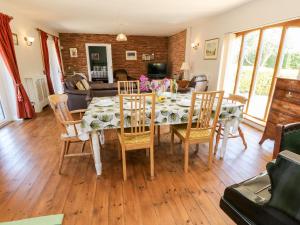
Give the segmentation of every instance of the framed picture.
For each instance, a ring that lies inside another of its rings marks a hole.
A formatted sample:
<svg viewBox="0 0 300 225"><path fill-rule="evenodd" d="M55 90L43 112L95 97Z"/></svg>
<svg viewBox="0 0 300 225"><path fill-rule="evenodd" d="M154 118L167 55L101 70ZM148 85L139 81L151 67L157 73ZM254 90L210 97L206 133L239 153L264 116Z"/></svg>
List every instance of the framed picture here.
<svg viewBox="0 0 300 225"><path fill-rule="evenodd" d="M72 48L68 49L70 50L70 57L75 58L73 57L78 57L77 50L77 48Z"/></svg>
<svg viewBox="0 0 300 225"><path fill-rule="evenodd" d="M91 60L95 61L99 61L100 59L100 54L98 53L91 53Z"/></svg>
<svg viewBox="0 0 300 225"><path fill-rule="evenodd" d="M204 59L217 59L218 49L219 39L217 38L208 40L205 41L204 52Z"/></svg>
<svg viewBox="0 0 300 225"><path fill-rule="evenodd" d="M13 41L14 45L19 45L18 41L18 37L16 33L12 33Z"/></svg>
<svg viewBox="0 0 300 225"><path fill-rule="evenodd" d="M137 60L137 51L126 51L126 60Z"/></svg>

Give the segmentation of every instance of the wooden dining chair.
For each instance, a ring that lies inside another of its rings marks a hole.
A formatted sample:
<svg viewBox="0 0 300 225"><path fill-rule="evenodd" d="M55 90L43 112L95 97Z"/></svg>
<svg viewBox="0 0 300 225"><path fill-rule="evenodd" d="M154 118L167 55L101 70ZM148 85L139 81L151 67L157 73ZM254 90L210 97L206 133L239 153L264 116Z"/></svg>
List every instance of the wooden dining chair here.
<svg viewBox="0 0 300 225"><path fill-rule="evenodd" d="M218 122L217 124L216 133L217 133L216 137L216 141L215 145L214 154L216 154L218 149L218 145L220 140L223 137L224 125L222 122ZM243 105L243 106L246 105L247 101L247 98L243 96L230 94L228 98L223 98L226 99L232 103L239 103ZM244 134L240 126L238 126L238 134L234 134L230 133L229 134L228 138L236 138L240 137L242 140L244 146L246 151L247 147L247 143L245 139Z"/></svg>
<svg viewBox="0 0 300 225"><path fill-rule="evenodd" d="M211 166L213 154L213 143L216 126L219 117L221 104L222 102L224 91L215 91L213 92L193 92L191 101L191 105L189 110L188 125L173 125L171 132L171 150L173 153L174 145L174 133L183 142L184 146L184 171L188 173L189 149L189 144L196 144L198 152L200 142L201 143L209 142L208 167L209 169Z"/></svg>
<svg viewBox="0 0 300 225"><path fill-rule="evenodd" d="M52 108L57 121L60 125L61 131L62 131L61 135L61 139L63 142L63 148L62 146L59 162L59 174L61 174L62 165L65 158L74 157L89 156L93 154L92 147L91 138L89 137L86 138L87 140L83 141L79 138L79 132L78 130L80 126L81 122L81 118L86 110L79 110L69 111L67 104L68 96L64 94L57 94L48 96L51 108ZM79 143L82 142L81 153L69 153L69 148L72 143ZM91 153L84 152L85 145L88 140L90 143ZM80 120L75 120L72 116L79 113Z"/></svg>
<svg viewBox="0 0 300 225"><path fill-rule="evenodd" d="M129 81L118 81L118 94L139 94L140 92L140 81L138 80L131 80Z"/></svg>
<svg viewBox="0 0 300 225"><path fill-rule="evenodd" d="M147 94L120 94L120 129L118 132L118 136L121 148L121 153L123 172L123 179L126 180L127 178L126 165L126 151L141 149L145 149L150 151L150 171L151 179L154 175L154 129L155 107L155 96L152 92ZM130 101L124 101L124 98L129 99L130 97ZM124 108L124 102L128 107ZM151 104L147 104L147 101L151 102Z"/></svg>

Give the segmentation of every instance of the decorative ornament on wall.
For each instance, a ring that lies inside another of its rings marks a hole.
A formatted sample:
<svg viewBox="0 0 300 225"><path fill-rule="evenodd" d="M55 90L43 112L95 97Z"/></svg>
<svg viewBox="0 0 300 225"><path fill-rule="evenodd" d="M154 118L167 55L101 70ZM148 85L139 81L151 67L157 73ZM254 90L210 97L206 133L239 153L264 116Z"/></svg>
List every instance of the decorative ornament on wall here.
<svg viewBox="0 0 300 225"><path fill-rule="evenodd" d="M116 41L121 42L127 41L127 36L123 33L119 33L116 38Z"/></svg>
<svg viewBox="0 0 300 225"><path fill-rule="evenodd" d="M204 52L204 59L217 59L218 51L218 49L219 39L217 38L208 40L205 41Z"/></svg>
<svg viewBox="0 0 300 225"><path fill-rule="evenodd" d="M77 48L71 48L69 49L70 53L70 57L73 58L78 57Z"/></svg>
<svg viewBox="0 0 300 225"><path fill-rule="evenodd" d="M137 60L137 51L126 51L126 60Z"/></svg>

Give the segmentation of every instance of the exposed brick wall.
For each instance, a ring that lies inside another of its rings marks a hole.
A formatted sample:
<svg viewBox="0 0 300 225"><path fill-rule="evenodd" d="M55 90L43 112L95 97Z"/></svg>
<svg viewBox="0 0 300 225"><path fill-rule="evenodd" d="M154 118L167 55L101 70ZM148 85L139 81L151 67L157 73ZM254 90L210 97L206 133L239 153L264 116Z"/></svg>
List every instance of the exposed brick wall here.
<svg viewBox="0 0 300 225"><path fill-rule="evenodd" d="M117 37L113 35L89 34L59 33L60 43L63 48L62 51L62 58L64 66L65 72L70 65L76 72L88 74L87 69L86 49L85 44L88 43L106 43L112 45L112 56L113 70L120 69L126 69L131 77L138 77L142 74L147 74L147 65L149 61L142 61L142 54L155 54L155 58L152 62L160 62L167 63L168 59L168 37L140 36L127 36L128 41L124 42L118 42L114 39ZM125 54L126 50L133 50L137 51L137 61L127 61ZM77 48L78 54L77 58L70 58L69 48Z"/></svg>
<svg viewBox="0 0 300 225"><path fill-rule="evenodd" d="M168 70L170 74L180 74L180 68L185 59L186 38L186 30L169 37L168 40Z"/></svg>

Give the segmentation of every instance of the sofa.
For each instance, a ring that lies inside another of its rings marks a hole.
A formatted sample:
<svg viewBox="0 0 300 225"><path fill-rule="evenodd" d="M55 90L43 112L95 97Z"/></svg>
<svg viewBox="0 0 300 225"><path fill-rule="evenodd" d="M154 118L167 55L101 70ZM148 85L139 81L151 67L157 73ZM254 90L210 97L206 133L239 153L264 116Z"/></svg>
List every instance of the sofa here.
<svg viewBox="0 0 300 225"><path fill-rule="evenodd" d="M293 225L300 224L300 154L300 123L292 123L294 124L278 125L278 138L275 142L276 160L275 159L267 164L266 171L257 176L226 188L223 196L220 201L220 206L226 214L230 216L238 225L264 225L268 224L277 225Z"/></svg>
<svg viewBox="0 0 300 225"><path fill-rule="evenodd" d="M76 83L86 78L83 76L79 74L74 74L76 75L68 76L64 79L64 93L68 95L68 106L70 110L83 109L87 108L87 98L89 94L89 90L80 90L76 87Z"/></svg>

